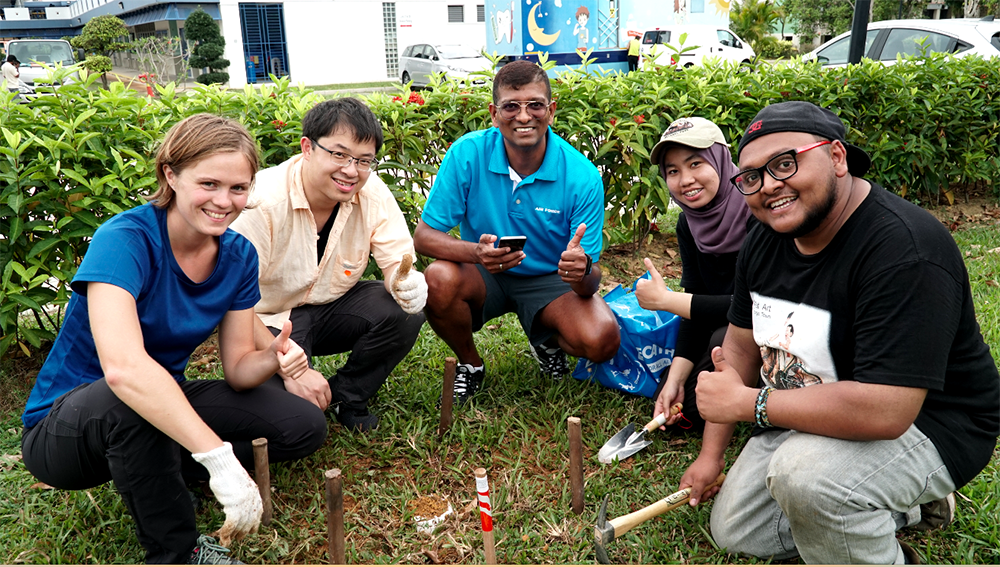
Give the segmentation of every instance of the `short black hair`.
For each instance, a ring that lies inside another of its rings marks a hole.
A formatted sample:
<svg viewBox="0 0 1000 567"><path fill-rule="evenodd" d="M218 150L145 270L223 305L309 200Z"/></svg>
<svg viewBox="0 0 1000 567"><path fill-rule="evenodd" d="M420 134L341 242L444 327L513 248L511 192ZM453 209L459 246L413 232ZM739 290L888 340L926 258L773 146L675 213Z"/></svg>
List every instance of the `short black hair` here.
<svg viewBox="0 0 1000 567"><path fill-rule="evenodd" d="M342 127L353 133L354 139L359 142L374 141L376 154L381 150L384 138L381 124L369 107L356 98L350 97L344 97L324 101L318 104L308 111L303 119L302 130L302 136L312 140L316 140L333 134Z"/></svg>
<svg viewBox="0 0 1000 567"><path fill-rule="evenodd" d="M14 54L9 54L6 59L8 63L15 63L19 64L20 62L16 57Z"/></svg>
<svg viewBox="0 0 1000 567"><path fill-rule="evenodd" d="M545 84L547 98L551 102L552 96L550 80L545 71L535 63L525 60L518 60L507 64L500 68L494 79L492 96L494 105L499 102L499 89L503 87L516 89L528 84L537 82Z"/></svg>

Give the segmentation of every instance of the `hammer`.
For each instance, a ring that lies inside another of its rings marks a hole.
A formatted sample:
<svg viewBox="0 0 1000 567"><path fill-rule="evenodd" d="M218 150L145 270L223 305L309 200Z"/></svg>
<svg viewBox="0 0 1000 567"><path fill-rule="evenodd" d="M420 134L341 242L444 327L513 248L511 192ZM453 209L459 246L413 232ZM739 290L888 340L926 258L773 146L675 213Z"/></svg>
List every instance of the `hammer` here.
<svg viewBox="0 0 1000 567"><path fill-rule="evenodd" d="M688 502L691 494L691 486L672 494L644 508L626 515L607 521L607 506L609 495L605 496L599 511L598 520L594 530L595 538L596 556L599 564L611 564L605 546L636 526L652 518L677 508ZM712 487L721 485L725 478L725 474L721 472L714 482L705 487L706 490Z"/></svg>

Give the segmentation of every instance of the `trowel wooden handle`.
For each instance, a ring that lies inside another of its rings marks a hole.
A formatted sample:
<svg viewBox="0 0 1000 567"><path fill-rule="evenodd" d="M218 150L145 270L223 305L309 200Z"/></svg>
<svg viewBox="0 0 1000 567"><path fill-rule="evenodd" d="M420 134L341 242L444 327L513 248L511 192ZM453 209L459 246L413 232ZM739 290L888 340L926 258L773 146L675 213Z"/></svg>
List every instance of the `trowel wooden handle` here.
<svg viewBox="0 0 1000 567"><path fill-rule="evenodd" d="M647 433L651 433L661 426L665 425L668 418L665 413L662 412L657 415L648 423L644 427ZM679 402L670 408L670 415L672 416L680 412L683 406Z"/></svg>
<svg viewBox="0 0 1000 567"><path fill-rule="evenodd" d="M691 486L672 494L640 510L614 519L609 522L614 529L614 535L616 539L631 529L652 518L677 508L685 504L689 501L691 493ZM705 487L705 490L722 484L725 478L725 474L721 472L714 482Z"/></svg>

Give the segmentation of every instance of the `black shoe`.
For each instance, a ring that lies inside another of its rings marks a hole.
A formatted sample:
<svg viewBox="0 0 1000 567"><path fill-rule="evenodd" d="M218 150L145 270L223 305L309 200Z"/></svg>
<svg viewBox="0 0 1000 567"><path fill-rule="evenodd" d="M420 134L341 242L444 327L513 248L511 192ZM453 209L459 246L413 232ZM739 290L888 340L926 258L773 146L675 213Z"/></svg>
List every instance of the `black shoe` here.
<svg viewBox="0 0 1000 567"><path fill-rule="evenodd" d="M347 407L340 405L334 408L334 411L338 421L347 428L352 431L363 432L368 432L374 430L378 427L379 417L369 412L367 408L357 409Z"/></svg>
<svg viewBox="0 0 1000 567"><path fill-rule="evenodd" d="M474 396L482 387L485 376L485 365L477 370L472 365L466 364L457 365L453 391L455 404L463 404Z"/></svg>
<svg viewBox="0 0 1000 567"><path fill-rule="evenodd" d="M566 375L570 373L565 352L558 347L552 348L546 346L543 344L538 346L530 345L532 354L538 362L541 373L555 380L560 380Z"/></svg>

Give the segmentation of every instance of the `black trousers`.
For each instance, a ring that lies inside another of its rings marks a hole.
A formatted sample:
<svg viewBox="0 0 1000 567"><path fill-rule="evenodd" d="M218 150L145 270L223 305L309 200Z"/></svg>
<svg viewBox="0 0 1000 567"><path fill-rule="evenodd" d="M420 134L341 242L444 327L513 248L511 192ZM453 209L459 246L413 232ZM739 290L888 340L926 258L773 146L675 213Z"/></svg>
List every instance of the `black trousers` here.
<svg viewBox="0 0 1000 567"><path fill-rule="evenodd" d="M186 485L188 481L209 479L208 471L192 459L189 452L137 414L111 391L104 379L78 387L58 398L44 420L24 432L22 439L23 461L30 472L41 481L60 489L75 490L90 488L113 480L135 522L140 544L146 549L146 563L187 563L198 536L194 509ZM327 432L326 415L313 404L285 391L280 378L274 377L259 388L238 392L221 380L197 380L180 383L182 391L201 418L224 440L232 443L235 454L245 468L253 470L252 439L267 437L270 463L307 457L323 445Z"/></svg>
<svg viewBox="0 0 1000 567"><path fill-rule="evenodd" d="M707 348L699 360L695 361L695 365L686 379L684 389L685 393L682 414L690 423L689 428L683 419L676 424L667 428L669 430L675 429L693 432L703 432L705 421L698 412L696 389L699 373L703 371L714 371L715 367L711 357L712 350L717 346L722 346L729 325L718 328L712 335ZM653 400L657 398L666 381L666 376L669 371L669 366L661 377L660 383L654 395Z"/></svg>
<svg viewBox="0 0 1000 567"><path fill-rule="evenodd" d="M328 304L318 305L305 305L292 309L290 319L293 325L291 337L309 356L323 356L347 352L351 353L343 366L328 379L332 395L332 404L340 403L350 409L363 410L397 365L409 352L415 343L425 319L423 314L409 315L402 310L385 288L383 281L365 280L357 284L343 296ZM270 327L271 332L276 336L281 330Z"/></svg>
<svg viewBox="0 0 1000 567"><path fill-rule="evenodd" d="M627 56L628 62L628 72L636 71L638 68L639 56L632 56Z"/></svg>

